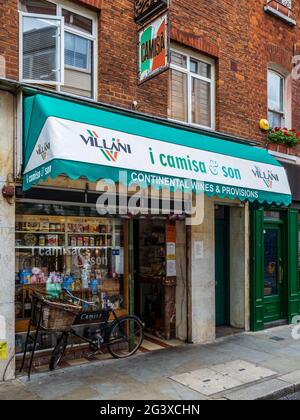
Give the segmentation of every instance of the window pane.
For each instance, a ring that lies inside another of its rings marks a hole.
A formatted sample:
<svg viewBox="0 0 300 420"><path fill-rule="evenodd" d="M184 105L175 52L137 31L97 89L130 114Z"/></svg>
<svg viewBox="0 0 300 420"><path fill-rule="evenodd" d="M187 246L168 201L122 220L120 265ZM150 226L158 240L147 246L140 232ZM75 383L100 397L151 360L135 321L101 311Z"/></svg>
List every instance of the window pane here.
<svg viewBox="0 0 300 420"><path fill-rule="evenodd" d="M198 79L192 78L192 122L196 124L205 126L210 127L211 125L211 87L210 83L203 81Z"/></svg>
<svg viewBox="0 0 300 420"><path fill-rule="evenodd" d="M188 121L188 116L187 93L187 75L181 72L175 70L171 70L171 83L170 106L170 117L177 120L182 121Z"/></svg>
<svg viewBox="0 0 300 420"><path fill-rule="evenodd" d="M272 111L269 111L268 116L268 120L271 128L277 127L281 127L282 125L282 114L277 113Z"/></svg>
<svg viewBox="0 0 300 420"><path fill-rule="evenodd" d="M281 212L273 211L265 211L264 214L264 219L267 220L279 221L282 220L282 214Z"/></svg>
<svg viewBox="0 0 300 420"><path fill-rule="evenodd" d="M270 71L268 73L268 108L274 111L283 112L283 78L279 75L274 72Z"/></svg>
<svg viewBox="0 0 300 420"><path fill-rule="evenodd" d="M91 66L91 41L79 36L65 32L65 65L84 70L90 70Z"/></svg>
<svg viewBox="0 0 300 420"><path fill-rule="evenodd" d="M64 92L67 92L79 96L91 98L93 95L93 90L92 86L93 82L92 71L93 65L92 58L93 54L92 53L93 43L85 38L65 32L65 77L64 86L60 89Z"/></svg>
<svg viewBox="0 0 300 420"><path fill-rule="evenodd" d="M190 65L190 71L203 77L210 78L211 78L211 65L204 62L192 59L191 58Z"/></svg>
<svg viewBox="0 0 300 420"><path fill-rule="evenodd" d="M187 57L179 53L172 51L171 54L171 64L173 64L175 65L186 69L187 67Z"/></svg>
<svg viewBox="0 0 300 420"><path fill-rule="evenodd" d="M44 82L60 82L60 29L61 21L53 19L45 19L23 16L23 79Z"/></svg>
<svg viewBox="0 0 300 420"><path fill-rule="evenodd" d="M299 293L300 291L300 230L298 232L298 273L299 289ZM300 229L300 227L298 228Z"/></svg>
<svg viewBox="0 0 300 420"><path fill-rule="evenodd" d="M67 10L63 9L62 14L65 20L65 25L85 32L91 34L93 33L93 22L92 20L74 13Z"/></svg>
<svg viewBox="0 0 300 420"><path fill-rule="evenodd" d="M56 15L56 5L47 1L43 0L21 0L21 9L23 12L39 14L50 15Z"/></svg>
<svg viewBox="0 0 300 420"><path fill-rule="evenodd" d="M265 296L270 296L278 294L278 231L275 229L266 229L265 233L264 244L264 292Z"/></svg>

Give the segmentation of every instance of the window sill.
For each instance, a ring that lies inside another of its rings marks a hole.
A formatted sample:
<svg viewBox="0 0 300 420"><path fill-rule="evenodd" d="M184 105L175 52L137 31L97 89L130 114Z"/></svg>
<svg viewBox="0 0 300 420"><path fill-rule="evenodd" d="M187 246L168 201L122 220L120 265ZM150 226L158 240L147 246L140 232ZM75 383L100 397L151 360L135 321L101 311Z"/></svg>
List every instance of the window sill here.
<svg viewBox="0 0 300 420"><path fill-rule="evenodd" d="M177 120L170 117L168 117L168 121L172 123L178 124L184 126L182 127L187 127L194 128L206 131L211 131L209 132L215 131L215 128L213 127L204 126L189 122L185 121Z"/></svg>
<svg viewBox="0 0 300 420"><path fill-rule="evenodd" d="M282 9L282 10L269 5L266 5L264 8L265 12L276 17L280 19L289 25L293 27L297 25L297 22L291 17L290 16L290 10L287 8L281 5ZM286 10L286 14L282 11L284 11L285 8Z"/></svg>

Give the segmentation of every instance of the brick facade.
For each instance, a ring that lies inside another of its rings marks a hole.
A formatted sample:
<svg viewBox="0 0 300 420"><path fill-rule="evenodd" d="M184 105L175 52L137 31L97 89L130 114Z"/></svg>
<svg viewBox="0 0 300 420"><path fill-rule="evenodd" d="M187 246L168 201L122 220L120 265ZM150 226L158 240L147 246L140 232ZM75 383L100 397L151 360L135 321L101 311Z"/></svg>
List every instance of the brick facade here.
<svg viewBox="0 0 300 420"><path fill-rule="evenodd" d="M270 62L279 66L287 72L291 72L293 55L300 54L300 42L297 43L298 29L263 11L266 0L235 0L229 1L215 0L191 1L173 0L171 8L171 34L172 40L215 58L217 71L216 108L216 126L217 130L249 139L265 142L267 136L259 130L259 119L267 117L267 69ZM99 82L99 100L131 109L133 100L138 100L138 111L160 116L166 117L168 105L168 72L138 86L136 72L137 41L132 0L80 0L81 5L85 4L99 11L99 64L98 68ZM18 79L18 25L17 0L0 0L0 54L6 57L7 78ZM300 131L300 82L293 81L293 114L293 126ZM300 4L294 0L293 16L300 23Z"/></svg>

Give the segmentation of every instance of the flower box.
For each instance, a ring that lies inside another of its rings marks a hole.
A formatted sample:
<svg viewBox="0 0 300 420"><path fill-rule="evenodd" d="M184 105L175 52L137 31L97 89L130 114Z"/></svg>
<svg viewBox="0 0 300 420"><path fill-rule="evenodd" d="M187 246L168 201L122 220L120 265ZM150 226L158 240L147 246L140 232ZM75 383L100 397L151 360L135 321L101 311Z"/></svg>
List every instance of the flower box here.
<svg viewBox="0 0 300 420"><path fill-rule="evenodd" d="M297 146L300 142L300 133L293 129L275 127L274 129L269 130L268 137L268 146L269 150L277 151L281 153L290 154L291 150Z"/></svg>

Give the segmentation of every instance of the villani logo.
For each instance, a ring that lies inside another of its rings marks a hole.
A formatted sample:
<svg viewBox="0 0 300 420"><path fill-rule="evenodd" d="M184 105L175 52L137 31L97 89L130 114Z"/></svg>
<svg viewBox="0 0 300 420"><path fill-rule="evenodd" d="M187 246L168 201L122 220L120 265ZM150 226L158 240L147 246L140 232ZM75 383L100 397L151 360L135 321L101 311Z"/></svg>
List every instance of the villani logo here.
<svg viewBox="0 0 300 420"><path fill-rule="evenodd" d="M255 177L262 179L266 186L270 189L272 189L273 185L273 182L279 182L279 178L278 174L274 174L271 170L265 171L261 170L261 168L257 166L255 166L255 168L251 170Z"/></svg>
<svg viewBox="0 0 300 420"><path fill-rule="evenodd" d="M41 157L44 161L47 159L47 154L49 149L50 151L50 142L45 142L42 146L40 143L37 147L36 151L37 155Z"/></svg>
<svg viewBox="0 0 300 420"><path fill-rule="evenodd" d="M87 146L89 145L92 147L99 148L99 149L107 161L112 162L116 162L118 158L120 153L132 154L131 145L122 143L120 139L113 138L110 142L105 139L101 139L97 132L95 130L91 130L87 129L88 136L80 135L81 138Z"/></svg>

